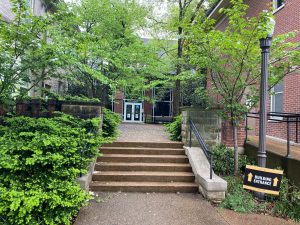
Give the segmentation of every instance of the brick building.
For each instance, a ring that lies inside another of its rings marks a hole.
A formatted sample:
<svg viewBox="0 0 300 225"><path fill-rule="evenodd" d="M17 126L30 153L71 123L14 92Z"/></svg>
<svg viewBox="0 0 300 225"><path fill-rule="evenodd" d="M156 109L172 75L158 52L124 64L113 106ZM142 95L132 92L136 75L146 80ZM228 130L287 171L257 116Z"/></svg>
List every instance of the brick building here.
<svg viewBox="0 0 300 225"><path fill-rule="evenodd" d="M56 2L56 0L51 1L37 0L28 0L28 5L32 11L34 15L39 16L41 16L48 12L52 12L54 8L52 4ZM46 80L38 84L39 86L55 92L62 92L67 89L67 84L66 82L62 80L57 78L54 78L50 80ZM0 0L0 18L8 23L14 19L14 15L12 11L11 12L12 3L8 0ZM39 96L40 94L38 88L33 88L32 90L31 88L29 95L33 97ZM30 84L27 85L30 87Z"/></svg>
<svg viewBox="0 0 300 225"><path fill-rule="evenodd" d="M113 111L119 114L122 118L124 122L148 122L146 123L168 122L172 120L172 116L173 110L172 111L173 103L173 96L172 89L168 88L160 87L161 88L156 87L149 90L134 94L130 90L130 88L124 88L123 91L117 91L113 99Z"/></svg>
<svg viewBox="0 0 300 225"><path fill-rule="evenodd" d="M300 31L300 13L299 0L244 0L244 3L249 6L246 16L251 17L257 16L262 10L269 10L272 5L274 10L273 13L276 21L275 32L273 36L294 31ZM292 73L286 76L285 76L281 83L280 83L273 88L274 95L269 96L268 105L269 112L284 113L300 113L300 73ZM228 26L228 21L225 15L218 11L222 8L227 8L231 5L230 0L219 0L216 4L208 13L209 17L216 20L216 25L214 26L218 29L223 30ZM272 138L287 140L287 123L269 120L267 124L267 135ZM259 121L254 119L248 119L249 126L253 129L250 134L258 135ZM296 123L291 123L290 128L290 141L296 141ZM289 40L289 41L300 42L300 34L298 33L295 38ZM243 141L243 135L241 135L241 140L239 140L240 145ZM300 138L300 131L297 138ZM256 110L257 113L260 110ZM242 130L240 130L241 134Z"/></svg>

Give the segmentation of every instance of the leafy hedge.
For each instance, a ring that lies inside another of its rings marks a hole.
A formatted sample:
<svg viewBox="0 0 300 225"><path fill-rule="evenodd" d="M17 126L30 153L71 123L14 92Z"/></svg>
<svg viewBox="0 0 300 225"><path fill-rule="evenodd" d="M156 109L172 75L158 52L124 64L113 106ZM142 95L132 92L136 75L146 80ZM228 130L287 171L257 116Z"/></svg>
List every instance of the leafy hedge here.
<svg viewBox="0 0 300 225"><path fill-rule="evenodd" d="M79 187L75 180L78 176L81 168L86 171L87 166L97 156L99 146L103 140L97 131L99 124L99 119L86 120L80 120L73 117L62 114L57 114L57 117L51 119L41 118L38 119L25 117L5 118L4 120L5 126L0 126L0 224L28 225L47 224L70 224L71 219L86 202L89 198L89 195ZM85 145L87 147L85 152L81 153ZM95 132L88 133L88 129Z"/></svg>
<svg viewBox="0 0 300 225"><path fill-rule="evenodd" d="M232 149L228 148L224 145L218 145L214 147L212 152L213 156L214 164L214 172L220 175L233 175L234 173L234 152ZM254 164L254 162L249 160L246 156L247 155L239 155L239 169L241 173L245 169L246 164Z"/></svg>
<svg viewBox="0 0 300 225"><path fill-rule="evenodd" d="M244 190L242 186L243 184L243 180L242 176L236 177L232 175L234 166L233 157L233 150L223 145L219 145L213 149L214 167L214 172L219 175L223 175L228 184L228 188L226 196L220 206L226 208L239 212L244 213L254 212L268 214L292 219L296 221L300 221L300 188L291 183L287 178L283 177L279 196L266 195L266 201L262 203L256 200L251 191ZM251 161L244 155L239 155L239 168L243 175L244 167L248 164L254 164L255 162Z"/></svg>
<svg viewBox="0 0 300 225"><path fill-rule="evenodd" d="M180 115L176 117L175 117L173 122L172 122L168 124L166 124L166 129L170 134L170 139L173 141L181 141L182 139L181 133L182 127L181 129L182 121L182 116Z"/></svg>
<svg viewBox="0 0 300 225"><path fill-rule="evenodd" d="M119 133L118 134L118 129L119 125L121 122L121 120L118 114L115 113L108 109L104 108L103 109L103 118L102 133L103 137L107 138L108 137L113 138L113 139L117 137Z"/></svg>

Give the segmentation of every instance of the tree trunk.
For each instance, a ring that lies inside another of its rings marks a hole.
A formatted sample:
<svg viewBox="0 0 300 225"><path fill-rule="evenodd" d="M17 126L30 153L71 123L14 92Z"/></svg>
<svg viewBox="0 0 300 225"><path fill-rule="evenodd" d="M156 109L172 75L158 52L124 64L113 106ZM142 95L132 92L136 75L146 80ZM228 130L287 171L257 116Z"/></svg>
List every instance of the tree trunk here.
<svg viewBox="0 0 300 225"><path fill-rule="evenodd" d="M175 85L173 93L173 116L178 116L180 112L179 107L180 109L181 95L180 97L181 88L181 84L180 80L176 80L175 83ZM182 72L181 57L182 59L183 49L183 42L181 36L183 32L183 28L179 26L178 31L178 37L179 35L177 50L177 60L176 71L176 75L178 75Z"/></svg>
<svg viewBox="0 0 300 225"><path fill-rule="evenodd" d="M181 83L180 85L180 80L176 80L174 89L173 94L173 116L178 116L180 113L180 87Z"/></svg>
<svg viewBox="0 0 300 225"><path fill-rule="evenodd" d="M232 121L233 133L234 150L234 174L236 177L239 173L238 159L239 155L238 150L238 140L237 127L237 123L236 121Z"/></svg>

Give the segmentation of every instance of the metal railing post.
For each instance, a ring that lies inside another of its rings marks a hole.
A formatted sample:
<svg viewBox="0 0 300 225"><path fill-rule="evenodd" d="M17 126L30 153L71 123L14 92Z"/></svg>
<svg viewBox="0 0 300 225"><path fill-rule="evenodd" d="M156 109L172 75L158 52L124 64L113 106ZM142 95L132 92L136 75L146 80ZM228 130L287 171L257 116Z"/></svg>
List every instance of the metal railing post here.
<svg viewBox="0 0 300 225"><path fill-rule="evenodd" d="M192 129L191 118L189 118L190 134L189 132L189 146L191 149L192 145Z"/></svg>
<svg viewBox="0 0 300 225"><path fill-rule="evenodd" d="M288 116L287 119L287 156L285 157L289 158L290 156L290 121Z"/></svg>
<svg viewBox="0 0 300 225"><path fill-rule="evenodd" d="M210 155L210 179L212 179L213 171L213 157L211 153Z"/></svg>
<svg viewBox="0 0 300 225"><path fill-rule="evenodd" d="M295 142L298 143L299 142L298 139L298 131L299 121L299 117L297 117L296 120L296 138Z"/></svg>
<svg viewBox="0 0 300 225"><path fill-rule="evenodd" d="M245 144L247 142L248 138L248 113L246 116L245 130Z"/></svg>

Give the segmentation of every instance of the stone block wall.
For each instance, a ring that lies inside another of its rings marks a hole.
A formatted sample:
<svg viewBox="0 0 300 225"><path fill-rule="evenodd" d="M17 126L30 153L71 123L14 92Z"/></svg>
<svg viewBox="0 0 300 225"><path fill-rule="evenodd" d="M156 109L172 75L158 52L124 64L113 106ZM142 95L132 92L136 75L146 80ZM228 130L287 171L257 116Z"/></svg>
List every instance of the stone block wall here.
<svg viewBox="0 0 300 225"><path fill-rule="evenodd" d="M66 102L68 101L62 102L53 100L49 100L45 103L37 99L34 99L29 101L25 101L21 100L16 103L16 113L18 116L41 117L51 117L54 111L60 111L64 113L68 114L84 119L94 118L98 117L102 117L102 109L99 103L76 102ZM0 113L4 110L0 110Z"/></svg>
<svg viewBox="0 0 300 225"><path fill-rule="evenodd" d="M83 118L81 119L86 119L91 118L100 117L102 113L101 108L102 107L98 104L89 104L87 103L85 104L73 102L63 102L61 106L61 111L67 114L74 115L72 116Z"/></svg>
<svg viewBox="0 0 300 225"><path fill-rule="evenodd" d="M222 121L218 114L218 110L205 110L198 108L188 107L190 108L186 107L181 109L182 111L183 122L182 123L182 140L187 147L189 144L189 135L190 131L189 118L191 117L196 126L206 143L210 146L216 145L221 143L221 127ZM192 146L199 146L198 142L197 141L193 135L192 136Z"/></svg>
<svg viewBox="0 0 300 225"><path fill-rule="evenodd" d="M205 141L208 146L214 146L220 144L224 144L228 147L234 147L233 139L233 135L231 123L228 121L223 121L219 115L220 109L210 110L204 110L200 108L190 107L185 107L181 109L183 118L182 127L182 140L187 147L189 144L189 132L190 134L189 118L191 117L201 135ZM238 146L243 148L245 139L245 123L244 121L239 124L238 130ZM192 146L195 147L200 146L193 134L192 136Z"/></svg>

